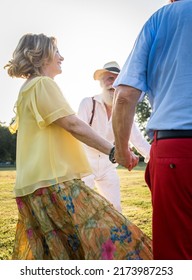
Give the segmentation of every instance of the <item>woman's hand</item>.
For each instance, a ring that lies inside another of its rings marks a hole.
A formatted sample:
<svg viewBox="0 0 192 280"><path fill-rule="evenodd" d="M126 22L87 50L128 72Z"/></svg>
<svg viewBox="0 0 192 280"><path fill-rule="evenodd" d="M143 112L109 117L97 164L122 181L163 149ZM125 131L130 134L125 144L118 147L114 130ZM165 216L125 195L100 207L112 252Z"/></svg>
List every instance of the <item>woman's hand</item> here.
<svg viewBox="0 0 192 280"><path fill-rule="evenodd" d="M126 152L125 150L123 153L118 152L118 149L116 149L115 154L115 158L117 162L118 163L129 170L130 171L137 165L139 161L139 157L136 155L134 153L129 147Z"/></svg>

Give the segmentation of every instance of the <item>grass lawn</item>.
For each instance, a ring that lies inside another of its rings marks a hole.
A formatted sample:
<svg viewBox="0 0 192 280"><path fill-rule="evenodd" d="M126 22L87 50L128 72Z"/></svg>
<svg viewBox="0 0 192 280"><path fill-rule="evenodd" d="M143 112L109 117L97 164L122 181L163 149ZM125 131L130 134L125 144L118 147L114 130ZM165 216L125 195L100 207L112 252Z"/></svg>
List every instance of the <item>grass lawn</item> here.
<svg viewBox="0 0 192 280"><path fill-rule="evenodd" d="M118 167L118 173L120 177L121 185L121 190L122 204L123 214L132 221L144 231L147 235L151 237L151 199L149 190L145 183L144 178L144 174L145 164L140 162L139 166L130 172L123 168ZM13 197L12 191L15 180L16 173L14 169L0 169L0 260L7 260L11 258L12 251L14 240L15 228L17 220L17 210L14 198Z"/></svg>
<svg viewBox="0 0 192 280"><path fill-rule="evenodd" d="M151 222L152 215L151 196L149 189L145 183L144 176L145 164L141 164L130 172L123 168L118 168L118 172L120 177L121 187L121 191L122 211L125 216L139 227L151 238L152 233Z"/></svg>
<svg viewBox="0 0 192 280"><path fill-rule="evenodd" d="M16 172L13 170L0 170L0 259L8 260L11 256L13 244L15 229L16 224L17 220L17 210L16 206L15 201L13 197L12 191L15 180L15 176Z"/></svg>

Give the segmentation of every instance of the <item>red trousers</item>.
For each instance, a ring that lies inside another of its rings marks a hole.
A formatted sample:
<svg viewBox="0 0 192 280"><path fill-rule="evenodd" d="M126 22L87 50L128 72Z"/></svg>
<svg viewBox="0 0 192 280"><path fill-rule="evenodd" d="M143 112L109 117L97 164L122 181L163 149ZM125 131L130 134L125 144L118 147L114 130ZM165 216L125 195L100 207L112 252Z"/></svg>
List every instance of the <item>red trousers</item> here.
<svg viewBox="0 0 192 280"><path fill-rule="evenodd" d="M147 166L145 174L145 179L151 191L152 197L153 215L152 228L153 251L155 260L192 260L192 138L168 139L154 140L151 149L150 160Z"/></svg>

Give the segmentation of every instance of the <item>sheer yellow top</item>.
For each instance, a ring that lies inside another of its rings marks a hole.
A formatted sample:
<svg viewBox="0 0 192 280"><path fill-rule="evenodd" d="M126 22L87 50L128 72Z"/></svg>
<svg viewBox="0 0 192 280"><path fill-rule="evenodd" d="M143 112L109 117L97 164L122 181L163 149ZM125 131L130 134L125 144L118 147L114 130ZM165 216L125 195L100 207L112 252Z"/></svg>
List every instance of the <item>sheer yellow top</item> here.
<svg viewBox="0 0 192 280"><path fill-rule="evenodd" d="M69 105L56 83L50 77L38 77L33 79L21 89L16 105L17 112L15 124L11 127L13 133L18 129L17 140L16 181L14 189L15 196L23 196L33 192L37 189L76 178L81 178L90 174L91 169L83 150L82 144L64 129L52 123L59 118L74 114L74 112Z"/></svg>

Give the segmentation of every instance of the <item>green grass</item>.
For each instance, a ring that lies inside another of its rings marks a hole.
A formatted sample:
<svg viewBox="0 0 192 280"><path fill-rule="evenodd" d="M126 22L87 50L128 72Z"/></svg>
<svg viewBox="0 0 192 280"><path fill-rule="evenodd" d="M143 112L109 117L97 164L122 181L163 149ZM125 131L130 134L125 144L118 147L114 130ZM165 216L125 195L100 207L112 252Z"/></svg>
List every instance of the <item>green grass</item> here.
<svg viewBox="0 0 192 280"><path fill-rule="evenodd" d="M145 183L144 178L144 170L146 165L144 163L140 163L135 169L130 172L123 168L118 167L118 173L120 177L121 185L121 193L123 214L129 219L142 229L147 235L151 237L151 199L149 190ZM17 210L14 198L12 192L16 174L15 170L9 169L0 169L0 260L6 260L11 259L12 250L14 242L15 229L17 221Z"/></svg>
<svg viewBox="0 0 192 280"><path fill-rule="evenodd" d="M17 210L15 202L12 191L15 180L15 174L16 174L14 170L9 170L7 171L4 169L0 171L0 259L2 259L6 260L10 258L12 251L14 239L15 228L17 220Z"/></svg>
<svg viewBox="0 0 192 280"><path fill-rule="evenodd" d="M144 180L144 170L145 166L140 166L130 172L125 169L118 169L118 173L120 177L121 187L121 191L122 211L125 216L139 227L150 237L152 236L151 229L151 220L152 216L151 197L150 192Z"/></svg>

